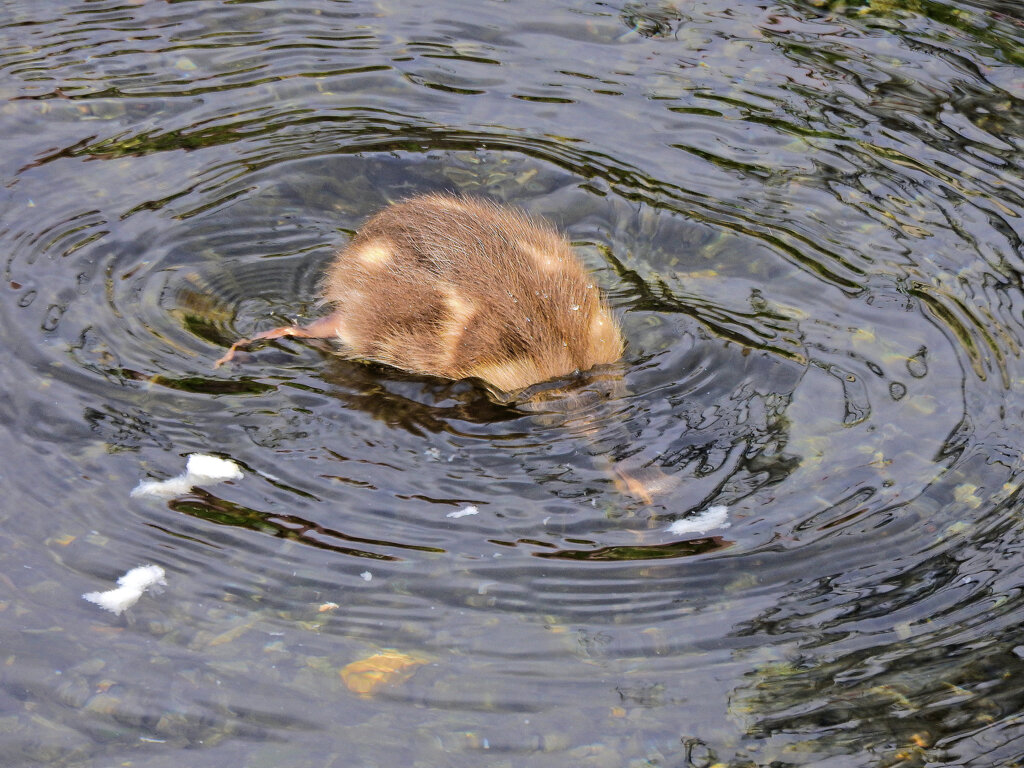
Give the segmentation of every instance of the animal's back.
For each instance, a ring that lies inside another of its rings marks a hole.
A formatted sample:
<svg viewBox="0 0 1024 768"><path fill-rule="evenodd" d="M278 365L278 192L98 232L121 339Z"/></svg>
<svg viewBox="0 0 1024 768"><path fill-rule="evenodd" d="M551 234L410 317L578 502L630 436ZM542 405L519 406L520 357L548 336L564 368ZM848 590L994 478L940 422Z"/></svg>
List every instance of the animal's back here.
<svg viewBox="0 0 1024 768"><path fill-rule="evenodd" d="M323 298L335 307L337 334L351 354L416 372L456 379L478 377L507 392L619 359L624 344L617 324L600 297L600 292L566 241L550 225L533 220L521 211L479 200L442 195L422 195L388 207L372 217L330 266L323 285Z"/></svg>

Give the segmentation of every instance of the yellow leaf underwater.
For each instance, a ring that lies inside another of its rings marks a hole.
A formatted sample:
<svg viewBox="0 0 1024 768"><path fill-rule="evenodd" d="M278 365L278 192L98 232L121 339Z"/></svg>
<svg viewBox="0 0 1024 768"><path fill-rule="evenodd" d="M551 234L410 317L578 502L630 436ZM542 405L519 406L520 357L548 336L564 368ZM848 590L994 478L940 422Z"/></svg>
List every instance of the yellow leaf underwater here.
<svg viewBox="0 0 1024 768"><path fill-rule="evenodd" d="M372 696L381 686L401 683L410 678L417 667L423 664L424 660L393 650L385 650L363 659L353 662L344 667L340 672L343 681L350 690L362 696Z"/></svg>

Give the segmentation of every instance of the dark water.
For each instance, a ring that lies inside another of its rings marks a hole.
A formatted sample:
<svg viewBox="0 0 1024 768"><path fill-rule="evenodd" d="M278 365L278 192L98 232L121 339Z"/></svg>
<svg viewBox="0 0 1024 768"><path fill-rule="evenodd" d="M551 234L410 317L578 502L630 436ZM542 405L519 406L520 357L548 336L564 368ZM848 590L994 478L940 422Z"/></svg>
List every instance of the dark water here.
<svg viewBox="0 0 1024 768"><path fill-rule="evenodd" d="M5 766L170 766L1018 766L1024 764L1022 447L1024 15L1018 2L919 0L634 3L458 2L68 2L0 1L0 224L3 416L0 570L0 748ZM314 289L322 264L380 205L425 189L484 194L547 216L564 229L608 293L627 333L626 392L582 438L577 414L496 402L471 384L422 379L333 357L319 346L290 341L264 347L236 367L211 366L238 335L315 316ZM194 451L235 459L246 477L166 500L128 496L140 479L175 476ZM166 568L168 587L117 618L80 599L143 562ZM660 467L680 484L647 507L619 494L601 462L604 456ZM368 696L350 690L341 671L391 658L407 667ZM670 535L669 523L725 504L729 527ZM447 517L471 504L478 515Z"/></svg>

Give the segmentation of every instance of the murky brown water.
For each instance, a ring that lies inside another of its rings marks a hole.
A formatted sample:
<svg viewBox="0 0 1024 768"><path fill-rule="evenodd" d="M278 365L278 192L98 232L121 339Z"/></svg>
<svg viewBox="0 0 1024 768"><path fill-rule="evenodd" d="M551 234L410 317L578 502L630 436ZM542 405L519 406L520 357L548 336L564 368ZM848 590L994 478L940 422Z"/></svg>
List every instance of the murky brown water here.
<svg viewBox="0 0 1024 768"><path fill-rule="evenodd" d="M1021 455L1024 16L1017 2L917 0L633 3L205 2L0 2L0 210L3 479L0 534L0 747L5 765L102 766L826 766L1021 765L1024 743ZM238 366L212 369L230 341L268 326L313 318L319 269L371 213L389 201L430 189L487 195L547 216L566 231L607 292L627 334L626 386L585 439L572 412L495 402L472 384L423 379L334 357L321 346L291 341L265 346ZM166 499L128 496L140 480L176 476L196 451L235 459L246 476ZM144 562L165 568L168 586L117 617L80 598ZM606 456L657 466L681 482L649 507L619 494L603 466ZM724 504L729 526L675 535L667 527Z"/></svg>

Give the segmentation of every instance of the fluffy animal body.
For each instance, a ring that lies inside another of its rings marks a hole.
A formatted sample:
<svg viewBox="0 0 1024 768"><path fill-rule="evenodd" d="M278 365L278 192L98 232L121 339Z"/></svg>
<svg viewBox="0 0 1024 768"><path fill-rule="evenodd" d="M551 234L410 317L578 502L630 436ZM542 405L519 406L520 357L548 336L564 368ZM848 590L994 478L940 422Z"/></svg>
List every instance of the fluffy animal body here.
<svg viewBox="0 0 1024 768"><path fill-rule="evenodd" d="M230 360L238 347L256 340L289 336L338 339L347 355L389 365L411 372L455 379L476 378L507 394L532 385L619 360L623 351L622 334L597 287L568 243L553 227L514 208L477 199L430 193L392 204L373 216L327 268L321 297L334 311L306 327L290 326L274 329L237 342L217 364Z"/></svg>

